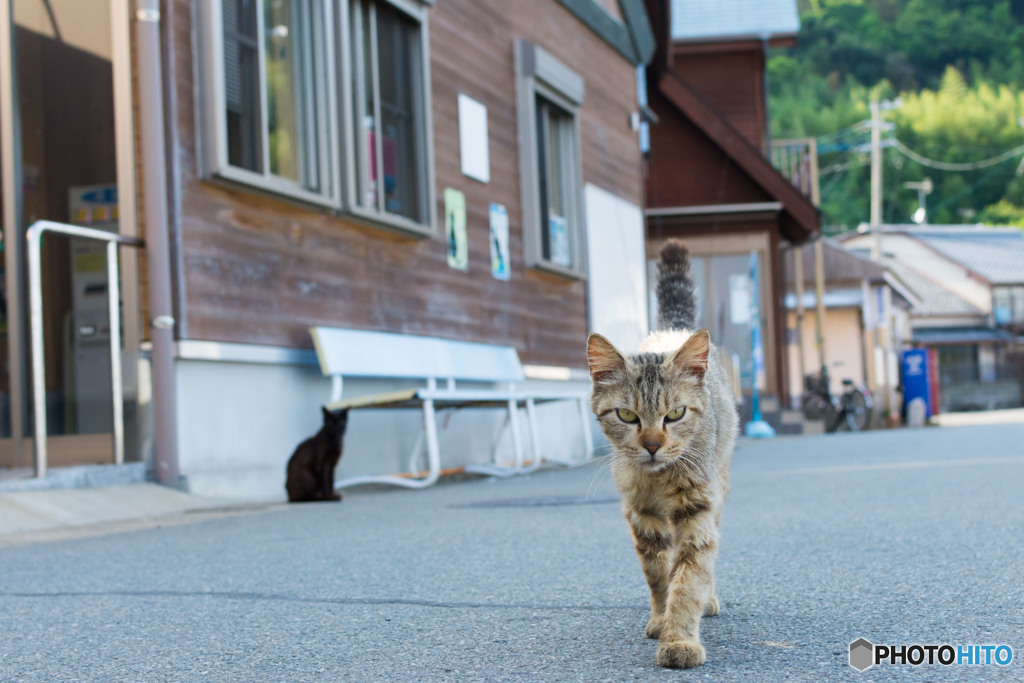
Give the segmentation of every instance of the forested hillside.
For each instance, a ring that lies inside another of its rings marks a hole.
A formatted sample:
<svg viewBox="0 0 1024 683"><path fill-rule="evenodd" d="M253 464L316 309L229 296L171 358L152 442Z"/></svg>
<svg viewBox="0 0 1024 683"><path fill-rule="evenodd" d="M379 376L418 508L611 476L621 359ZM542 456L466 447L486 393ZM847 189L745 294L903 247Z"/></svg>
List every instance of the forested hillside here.
<svg viewBox="0 0 1024 683"><path fill-rule="evenodd" d="M935 189L927 199L928 223L979 222L1024 225L1024 0L800 0L801 28L798 47L773 51L768 63L769 103L773 139L814 136L819 142L823 218L829 232L855 227L869 217L869 128L861 123L869 119L869 100L902 100L902 105L883 114L895 127L883 136L894 139L884 151L884 221L892 223L909 222L918 205L918 191L904 187L904 183L931 178Z"/></svg>

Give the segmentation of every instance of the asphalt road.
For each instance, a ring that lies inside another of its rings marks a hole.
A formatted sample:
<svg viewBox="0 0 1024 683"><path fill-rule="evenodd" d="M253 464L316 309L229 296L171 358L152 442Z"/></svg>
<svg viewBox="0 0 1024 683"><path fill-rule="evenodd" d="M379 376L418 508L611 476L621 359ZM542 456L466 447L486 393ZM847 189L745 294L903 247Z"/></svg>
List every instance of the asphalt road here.
<svg viewBox="0 0 1024 683"><path fill-rule="evenodd" d="M742 444L734 459L732 492L724 515L717 581L723 614L702 623L708 663L691 671L663 671L655 665L656 643L642 636L647 616L647 591L608 475L597 467L551 471L513 480L457 482L422 491L368 491L347 493L343 504L284 506L245 515L91 538L0 549L0 681L208 680L212 681L429 680L931 680L1024 680L1024 424L793 438ZM860 674L847 665L848 643L860 637L887 644L1010 644L1016 656L1008 667L879 666Z"/></svg>

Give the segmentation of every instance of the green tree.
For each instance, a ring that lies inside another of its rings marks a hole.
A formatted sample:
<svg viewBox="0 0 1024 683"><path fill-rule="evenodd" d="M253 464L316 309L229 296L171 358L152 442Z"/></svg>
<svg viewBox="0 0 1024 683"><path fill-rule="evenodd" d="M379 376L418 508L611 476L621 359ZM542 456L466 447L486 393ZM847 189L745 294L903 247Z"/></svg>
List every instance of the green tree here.
<svg viewBox="0 0 1024 683"><path fill-rule="evenodd" d="M797 49L773 52L767 66L772 136L779 138L813 136L819 141L824 221L837 229L849 229L866 220L869 212L868 127L859 124L869 118L868 101L901 96L904 106L885 115L896 126L893 135L906 146L929 159L957 163L981 161L1024 143L1024 0L801 0L802 26ZM929 222L959 222L970 219L1019 224L1024 213L1024 164L1019 156L989 167L959 173L930 168L908 158L895 149L884 150L884 219L888 222L907 222L917 207L917 193L903 187L903 183L931 177L936 189L927 199Z"/></svg>

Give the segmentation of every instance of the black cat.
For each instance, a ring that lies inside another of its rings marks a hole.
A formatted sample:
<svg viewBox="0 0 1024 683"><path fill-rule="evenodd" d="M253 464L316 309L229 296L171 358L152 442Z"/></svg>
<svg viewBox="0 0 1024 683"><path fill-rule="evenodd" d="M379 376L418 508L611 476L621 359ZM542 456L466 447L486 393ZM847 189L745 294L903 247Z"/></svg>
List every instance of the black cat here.
<svg viewBox="0 0 1024 683"><path fill-rule="evenodd" d="M341 495L334 490L334 470L342 454L342 439L347 425L348 409L335 412L322 408L324 421L323 426L317 434L299 444L288 462L286 486L290 502L341 501Z"/></svg>

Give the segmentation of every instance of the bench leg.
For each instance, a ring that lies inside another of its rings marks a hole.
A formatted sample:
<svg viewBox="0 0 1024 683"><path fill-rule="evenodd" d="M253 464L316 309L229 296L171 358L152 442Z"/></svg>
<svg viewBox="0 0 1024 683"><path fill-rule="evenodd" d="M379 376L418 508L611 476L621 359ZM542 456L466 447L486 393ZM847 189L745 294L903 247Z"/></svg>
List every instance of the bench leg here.
<svg viewBox="0 0 1024 683"><path fill-rule="evenodd" d="M512 398L508 403L514 451L515 462L514 467L516 474L522 470L524 460L521 435L518 412L518 404L516 400Z"/></svg>
<svg viewBox="0 0 1024 683"><path fill-rule="evenodd" d="M520 473L527 474L537 471L542 463L539 433L536 416L535 401L531 398L526 398L526 405L527 421L529 426L533 461L531 465L522 467Z"/></svg>
<svg viewBox="0 0 1024 683"><path fill-rule="evenodd" d="M428 399L423 402L423 428L426 438L428 461L428 472L426 477L422 479L409 478L390 475L370 475L350 478L336 482L335 489L364 484L387 484L410 488L419 489L431 486L440 478L440 465L439 446L434 403L432 399Z"/></svg>
<svg viewBox="0 0 1024 683"><path fill-rule="evenodd" d="M422 426L417 435L417 437L413 447L410 453L408 469L409 472L414 472L419 471L419 463L423 450L425 432L425 428Z"/></svg>
<svg viewBox="0 0 1024 683"><path fill-rule="evenodd" d="M576 399L585 452L582 458L578 459L569 458L549 457L546 459L552 462L569 467L581 466L590 462L593 456L593 436L590 430L590 414L587 405L588 400L587 396Z"/></svg>
<svg viewBox="0 0 1024 683"><path fill-rule="evenodd" d="M588 462L592 459L594 446L593 441L593 437L590 426L590 413L588 409L586 399L580 398L578 404L584 443L585 451L581 464Z"/></svg>
<svg viewBox="0 0 1024 683"><path fill-rule="evenodd" d="M440 475L440 463L439 446L435 411L433 399L424 400L423 410L424 426L426 434L428 461L428 476L419 483L422 487L428 486L436 482Z"/></svg>
<svg viewBox="0 0 1024 683"><path fill-rule="evenodd" d="M492 463L468 465L464 468L466 472L491 476L504 477L512 476L523 472L523 453L521 435L518 416L518 399L509 399L507 403L507 419L512 434L514 455L514 464L510 467Z"/></svg>
<svg viewBox="0 0 1024 683"><path fill-rule="evenodd" d="M331 375L332 385L330 404L341 400L343 391L343 377L339 374Z"/></svg>

